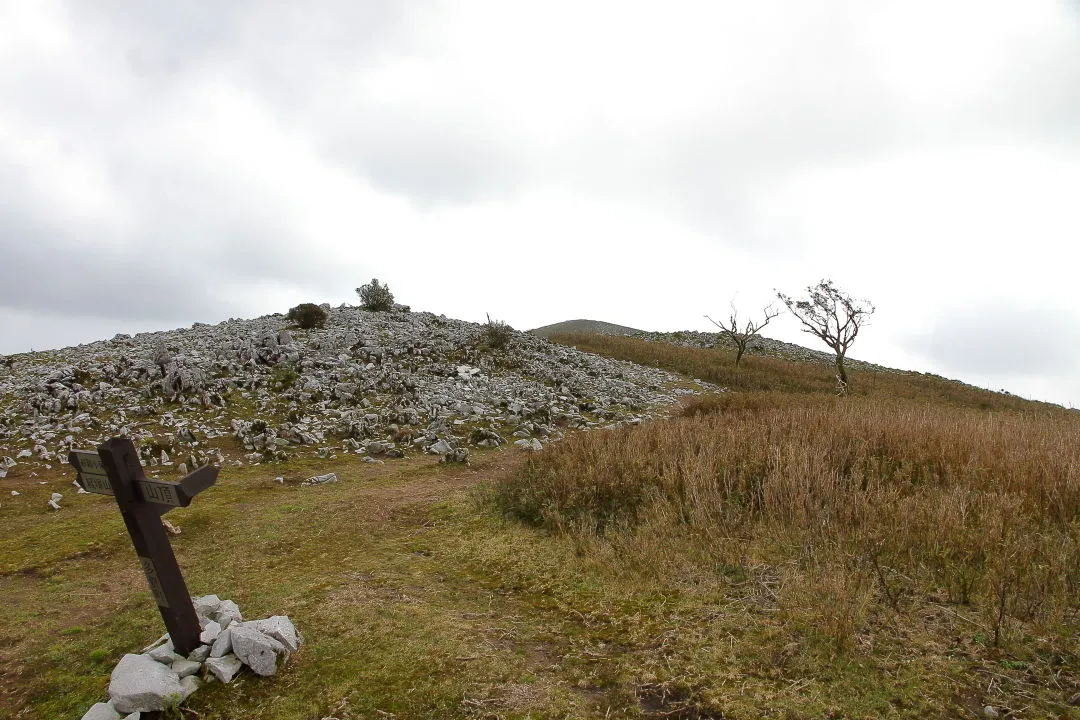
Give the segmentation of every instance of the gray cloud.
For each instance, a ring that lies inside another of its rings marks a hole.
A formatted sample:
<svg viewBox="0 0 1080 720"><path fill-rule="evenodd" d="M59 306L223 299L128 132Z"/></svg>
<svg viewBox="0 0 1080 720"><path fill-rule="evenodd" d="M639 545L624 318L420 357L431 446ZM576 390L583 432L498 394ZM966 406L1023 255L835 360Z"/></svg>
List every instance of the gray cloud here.
<svg viewBox="0 0 1080 720"><path fill-rule="evenodd" d="M906 342L908 350L952 371L1016 378L1070 373L1076 357L1080 356L1080 317L1064 309L1052 307L1039 308L1010 306L994 301L977 306L959 307L943 310L936 319L931 330L910 336Z"/></svg>
<svg viewBox="0 0 1080 720"><path fill-rule="evenodd" d="M1049 160L1017 165L1049 176L1023 178L1026 187L1046 183L1040 227L1073 227L1051 186L1067 187L1069 159L1080 158L1080 20L1075 3L847 3L677 4L661 14L643 6L419 2L326 2L302 6L284 0L155 4L109 1L56 5L25 4L46 20L21 27L0 15L0 312L19 317L19 333L33 333L32 314L51 313L49 342L71 329L65 318L92 316L95 323L176 323L282 309L283 298L332 299L393 266L413 291L440 302L487 290L499 296L495 314L531 313L552 281L535 268L571 269L584 290L566 303L605 302L630 314L618 294L639 292L611 277L613 255L631 277L629 255L678 275L680 262L660 263L652 253L695 252L690 264L715 263L717 292L810 282L834 271L859 278L883 304L900 247L876 248L879 239L849 219L848 193L870 200L882 224L918 211L917 229L947 226L930 244L977 243L960 236L970 217L984 212L980 234L1003 204L999 183L959 212L946 200L906 206L893 173L953 169L990 147ZM1077 317L1023 311L1029 294L1015 287L1001 305L986 311L957 303L927 332L895 342L935 363L973 372L1071 373ZM839 209L824 224L829 248L808 227L805 209L835 199ZM967 149L937 163L894 163L895 158L938 158L957 146ZM658 278L683 304L688 283ZM1024 344L1010 341L1014 327L1039 328ZM933 298L911 307L911 313L936 314ZM1012 235L995 238L997 247L1022 241ZM986 281L1005 285L1008 268Z"/></svg>
<svg viewBox="0 0 1080 720"><path fill-rule="evenodd" d="M527 158L501 142L497 134L458 119L433 117L413 117L387 114L375 108L358 108L346 117L349 126L329 131L323 154L329 163L342 166L386 191L408 197L423 207L468 204L482 200L507 198L520 188L528 175Z"/></svg>

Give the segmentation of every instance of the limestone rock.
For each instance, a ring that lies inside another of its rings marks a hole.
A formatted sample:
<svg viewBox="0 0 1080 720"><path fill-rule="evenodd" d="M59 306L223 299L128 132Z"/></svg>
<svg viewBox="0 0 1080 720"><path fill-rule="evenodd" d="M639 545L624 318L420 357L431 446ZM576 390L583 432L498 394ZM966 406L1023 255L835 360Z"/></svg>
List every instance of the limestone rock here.
<svg viewBox="0 0 1080 720"><path fill-rule="evenodd" d="M263 676L275 675L278 656L286 652L285 646L277 640L262 633L254 628L242 626L231 629L231 636L234 654L257 674Z"/></svg>
<svg viewBox="0 0 1080 720"><path fill-rule="evenodd" d="M337 475L334 473L329 473L327 474L314 476L309 478L302 482L302 486L307 486L331 483L334 483L338 481Z"/></svg>
<svg viewBox="0 0 1080 720"><path fill-rule="evenodd" d="M211 657L205 662L205 666L214 677L224 683L228 683L232 681L236 674L241 669L242 665L241 661L233 654L228 654L221 657Z"/></svg>
<svg viewBox="0 0 1080 720"><path fill-rule="evenodd" d="M231 600L223 600L220 605L217 613L215 614L214 619L220 624L222 628L227 628L231 623L240 622L243 618L238 606Z"/></svg>
<svg viewBox="0 0 1080 720"><path fill-rule="evenodd" d="M426 452L433 454L443 455L452 452L453 448L445 439L439 439L439 440L426 448Z"/></svg>
<svg viewBox="0 0 1080 720"><path fill-rule="evenodd" d="M294 653L299 649L300 641L294 625L287 616L274 616L256 622L256 630L280 642L290 653Z"/></svg>
<svg viewBox="0 0 1080 720"><path fill-rule="evenodd" d="M209 653L209 657L216 658L222 657L232 652L232 644L231 633L234 626L230 626L221 632L215 641Z"/></svg>
<svg viewBox="0 0 1080 720"><path fill-rule="evenodd" d="M185 700L192 694L199 689L202 684L202 681L194 675L188 675L181 678L180 683L182 691L181 696L181 700Z"/></svg>
<svg viewBox="0 0 1080 720"><path fill-rule="evenodd" d="M523 439L515 441L515 445L524 449L532 451L539 451L543 447L540 441L534 438L527 439Z"/></svg>
<svg viewBox="0 0 1080 720"><path fill-rule="evenodd" d="M156 661L164 664L169 665L183 657L176 652L171 642L169 642L153 649L147 654Z"/></svg>
<svg viewBox="0 0 1080 720"><path fill-rule="evenodd" d="M210 620L200 634L200 642L207 644L211 644L215 641L222 631L221 625L217 622L213 620Z"/></svg>
<svg viewBox="0 0 1080 720"><path fill-rule="evenodd" d="M200 645L189 654L187 659L199 663L203 663L210 655L212 647L209 645Z"/></svg>
<svg viewBox="0 0 1080 720"><path fill-rule="evenodd" d="M172 663L171 669L182 679L188 676L197 674L201 670L202 663L186 659L179 659Z"/></svg>
<svg viewBox="0 0 1080 720"><path fill-rule="evenodd" d="M218 611L222 601L216 594L206 595L207 596L196 597L192 599L193 605L197 613L208 618L212 618Z"/></svg>
<svg viewBox="0 0 1080 720"><path fill-rule="evenodd" d="M118 712L125 713L163 710L167 704L178 699L182 694L179 678L170 668L156 661L148 655L127 654L122 658L113 671L108 691L113 705Z"/></svg>
<svg viewBox="0 0 1080 720"><path fill-rule="evenodd" d="M98 702L94 705L82 716L82 720L121 720L121 716L114 708L111 704Z"/></svg>

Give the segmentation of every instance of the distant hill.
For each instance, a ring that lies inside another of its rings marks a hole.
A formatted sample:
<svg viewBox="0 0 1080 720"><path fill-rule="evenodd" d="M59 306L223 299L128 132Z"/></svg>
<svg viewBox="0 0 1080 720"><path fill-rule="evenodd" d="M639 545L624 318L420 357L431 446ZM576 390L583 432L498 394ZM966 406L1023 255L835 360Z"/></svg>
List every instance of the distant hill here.
<svg viewBox="0 0 1080 720"><path fill-rule="evenodd" d="M547 338L557 334L570 333L585 333L607 335L630 335L642 333L643 331L628 327L601 321L582 319L576 319L557 323L529 330L532 334Z"/></svg>

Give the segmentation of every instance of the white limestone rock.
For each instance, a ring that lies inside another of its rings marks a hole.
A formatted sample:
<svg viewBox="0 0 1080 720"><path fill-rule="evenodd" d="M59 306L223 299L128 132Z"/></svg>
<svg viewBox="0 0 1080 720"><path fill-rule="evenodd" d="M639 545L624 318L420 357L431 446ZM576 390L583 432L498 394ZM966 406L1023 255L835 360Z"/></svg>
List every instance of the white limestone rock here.
<svg viewBox="0 0 1080 720"><path fill-rule="evenodd" d="M169 634L165 633L152 643L142 649L141 653L146 654L155 648L167 643L171 643Z"/></svg>
<svg viewBox="0 0 1080 720"><path fill-rule="evenodd" d="M426 448L426 452L431 454L444 455L452 451L453 449L451 445L444 439L440 439Z"/></svg>
<svg viewBox="0 0 1080 720"><path fill-rule="evenodd" d="M139 711L159 711L165 709L166 705L179 699L182 694L179 677L169 668L147 655L126 654L114 668L108 690L111 701L116 710L122 713L129 713Z"/></svg>
<svg viewBox="0 0 1080 720"><path fill-rule="evenodd" d="M212 645L201 645L189 654L187 659L194 662L202 663L209 657L212 649Z"/></svg>
<svg viewBox="0 0 1080 720"><path fill-rule="evenodd" d="M181 680L186 677L197 674L202 667L202 663L186 659L179 659L172 663L171 668L178 676Z"/></svg>
<svg viewBox="0 0 1080 720"><path fill-rule="evenodd" d="M146 654L156 661L166 665L170 665L176 661L182 659L182 656L176 652L171 642L169 642L153 649Z"/></svg>
<svg viewBox="0 0 1080 720"><path fill-rule="evenodd" d="M232 652L232 647L231 632L235 625L233 625L221 632L215 641L209 653L209 657L214 658L220 658Z"/></svg>
<svg viewBox="0 0 1080 720"><path fill-rule="evenodd" d="M233 652L240 660L257 674L263 676L267 676L276 674L278 656L287 653L285 646L277 640L251 627L242 626L230 629Z"/></svg>
<svg viewBox="0 0 1080 720"><path fill-rule="evenodd" d="M531 438L527 439L521 439L514 442L515 445L524 449L531 451L539 451L543 447L540 441L535 438Z"/></svg>
<svg viewBox="0 0 1080 720"><path fill-rule="evenodd" d="M222 601L216 594L212 594L204 596L192 598L192 602L197 614L211 619L218 611Z"/></svg>
<svg viewBox="0 0 1080 720"><path fill-rule="evenodd" d="M211 657L205 662L205 666L212 675L223 683L230 683L242 666L241 662L234 654L228 654L221 657Z"/></svg>
<svg viewBox="0 0 1080 720"><path fill-rule="evenodd" d="M221 625L217 622L213 620L209 620L200 635L200 642L207 644L211 644L215 641L222 631Z"/></svg>
<svg viewBox="0 0 1080 720"><path fill-rule="evenodd" d="M121 720L121 716L111 704L98 702L94 705L83 715L81 720Z"/></svg>
<svg viewBox="0 0 1080 720"><path fill-rule="evenodd" d="M182 690L181 701L185 700L202 686L202 681L194 675L189 675L181 678L180 683Z"/></svg>
<svg viewBox="0 0 1080 720"><path fill-rule="evenodd" d="M223 600L212 619L216 620L222 628L227 628L230 624L242 621L242 615L239 608L236 603L230 600Z"/></svg>
<svg viewBox="0 0 1080 720"><path fill-rule="evenodd" d="M309 478L302 482L302 486L306 486L335 483L339 480L335 473L326 473L328 474L314 476Z"/></svg>
<svg viewBox="0 0 1080 720"><path fill-rule="evenodd" d="M287 616L274 616L256 622L256 630L280 642L291 653L297 652L301 641L293 623Z"/></svg>

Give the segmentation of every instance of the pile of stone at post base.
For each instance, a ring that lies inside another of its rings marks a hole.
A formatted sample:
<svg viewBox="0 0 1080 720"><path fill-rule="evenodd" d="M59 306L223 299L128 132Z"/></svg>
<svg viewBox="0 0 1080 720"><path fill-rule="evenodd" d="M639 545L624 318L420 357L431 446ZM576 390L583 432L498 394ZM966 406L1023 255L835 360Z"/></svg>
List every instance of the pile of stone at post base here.
<svg viewBox="0 0 1080 720"><path fill-rule="evenodd" d="M142 712L152 712L178 706L204 683L212 681L231 682L245 665L260 676L274 675L279 665L299 649L302 639L287 616L275 616L265 619L245 622L237 605L230 600L221 600L216 594L192 599L202 630L199 646L186 657L177 654L167 634L145 649L142 654L126 654L113 670L108 690L110 699L107 703L97 703L84 714L82 720L138 720Z"/></svg>

